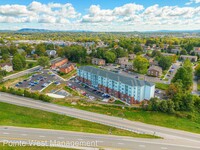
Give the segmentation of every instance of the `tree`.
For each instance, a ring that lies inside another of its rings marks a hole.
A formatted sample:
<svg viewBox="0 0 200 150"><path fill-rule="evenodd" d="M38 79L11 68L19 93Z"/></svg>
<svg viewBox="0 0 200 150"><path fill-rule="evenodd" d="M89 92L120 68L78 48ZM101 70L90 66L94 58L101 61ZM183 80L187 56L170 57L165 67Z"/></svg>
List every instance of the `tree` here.
<svg viewBox="0 0 200 150"><path fill-rule="evenodd" d="M168 108L167 112L170 113L174 113L175 112L174 108L175 108L174 102L172 100L168 100L167 102Z"/></svg>
<svg viewBox="0 0 200 150"><path fill-rule="evenodd" d="M3 60L7 61L9 58L9 54L3 54L2 57Z"/></svg>
<svg viewBox="0 0 200 150"><path fill-rule="evenodd" d="M114 54L112 51L107 51L105 54L105 58L107 63L114 63L116 58L115 52Z"/></svg>
<svg viewBox="0 0 200 150"><path fill-rule="evenodd" d="M160 102L159 106L159 110L163 112L167 112L168 108L168 104L167 104L166 100L164 100Z"/></svg>
<svg viewBox="0 0 200 150"><path fill-rule="evenodd" d="M166 91L166 95L171 99L172 98L178 93L182 93L182 82L174 82L176 83L171 83Z"/></svg>
<svg viewBox="0 0 200 150"><path fill-rule="evenodd" d="M159 109L159 102L158 104L159 99L155 97L156 98L152 98L149 100L148 107L147 109L151 111L158 111Z"/></svg>
<svg viewBox="0 0 200 150"><path fill-rule="evenodd" d="M115 54L117 58L124 57L128 56L128 54L125 50L121 48L118 48L113 51Z"/></svg>
<svg viewBox="0 0 200 150"><path fill-rule="evenodd" d="M3 81L3 77L4 76L0 75L0 83L4 82Z"/></svg>
<svg viewBox="0 0 200 150"><path fill-rule="evenodd" d="M14 55L13 56L18 53L17 50L16 46L12 45L11 45L9 50L10 54Z"/></svg>
<svg viewBox="0 0 200 150"><path fill-rule="evenodd" d="M195 74L199 79L200 75L200 65L199 63L195 69Z"/></svg>
<svg viewBox="0 0 200 150"><path fill-rule="evenodd" d="M145 58L141 56L137 56L134 60L133 62L133 66L136 68L139 73L146 73L149 65L149 61Z"/></svg>
<svg viewBox="0 0 200 150"><path fill-rule="evenodd" d="M46 52L46 49L44 44L39 44L36 46L35 53L36 54L39 56L44 56Z"/></svg>
<svg viewBox="0 0 200 150"><path fill-rule="evenodd" d="M193 76L192 69L191 65L192 66L190 61L189 60L185 60L184 64L183 62L183 67L179 68L177 71L177 72L172 80L172 82L180 81L185 89L188 89L186 90L190 89L191 85L192 87L193 81Z"/></svg>
<svg viewBox="0 0 200 150"><path fill-rule="evenodd" d="M136 45L134 48L134 53L137 54L138 53L143 52L143 48L139 45Z"/></svg>
<svg viewBox="0 0 200 150"><path fill-rule="evenodd" d="M45 67L49 66L50 62L49 58L44 56L40 57L37 61L38 65L42 65L40 66Z"/></svg>
<svg viewBox="0 0 200 150"><path fill-rule="evenodd" d="M70 61L75 62L81 63L85 63L86 61L87 50L82 46L76 45L71 45L73 46L65 47L64 48L64 53L65 57L69 59Z"/></svg>
<svg viewBox="0 0 200 150"><path fill-rule="evenodd" d="M17 55L14 55L12 62L13 66L13 69L18 71L22 70L24 65L23 64L23 63L19 54L15 54Z"/></svg>
<svg viewBox="0 0 200 150"><path fill-rule="evenodd" d="M169 57L162 56L158 62L158 64L163 70L167 70L172 64L172 59Z"/></svg>
<svg viewBox="0 0 200 150"><path fill-rule="evenodd" d="M183 55L187 55L187 51L185 50L181 50L180 54Z"/></svg>

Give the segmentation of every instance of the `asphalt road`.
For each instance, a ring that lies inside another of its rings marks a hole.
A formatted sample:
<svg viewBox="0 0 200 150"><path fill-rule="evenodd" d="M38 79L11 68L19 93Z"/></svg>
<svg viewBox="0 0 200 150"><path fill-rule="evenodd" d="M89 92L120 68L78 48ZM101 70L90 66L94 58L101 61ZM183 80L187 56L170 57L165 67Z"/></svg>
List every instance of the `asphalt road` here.
<svg viewBox="0 0 200 150"><path fill-rule="evenodd" d="M16 73L14 74L12 74L3 78L4 81L11 79L17 78L23 76L27 74L32 73L41 68L41 66L37 66L32 68ZM61 59L59 56L58 58L56 58L50 61L50 62L54 62L53 61Z"/></svg>
<svg viewBox="0 0 200 150"><path fill-rule="evenodd" d="M200 147L200 135L183 131L166 128L153 125L146 124L138 122L131 121L121 118L110 116L95 113L76 109L57 105L34 100L22 97L20 97L12 95L5 93L0 93L0 101L3 102L9 103L21 106L25 106L28 107L42 110L56 113L65 115L90 121L115 127L140 133L151 134L155 134L155 135L163 137L166 141L170 141L175 144L182 145L186 144L188 146L196 146Z"/></svg>
<svg viewBox="0 0 200 150"><path fill-rule="evenodd" d="M12 74L3 78L4 80L5 81L11 79L17 78L23 76L27 74L32 73L41 68L41 66L38 66L34 67L30 69L25 70L14 74Z"/></svg>
<svg viewBox="0 0 200 150"><path fill-rule="evenodd" d="M199 149L199 147L194 145L192 146L188 146L187 143L183 143L182 141L178 141L182 144L177 144L172 140L153 139L153 140L149 139L145 139L126 137L107 135L93 134L77 132L65 131L56 130L40 129L27 128L11 127L0 127L0 142L3 142L6 146L6 143L13 142L24 142L27 144L32 144L37 142L38 145L41 144L45 146L51 146L53 145L59 147L74 147L84 149L89 149L86 147L88 147L93 150L96 148L102 148L112 150L110 149L117 150L121 149L132 150L146 150L144 149L153 150L195 150ZM88 145L84 144L82 144L86 142L90 143Z"/></svg>

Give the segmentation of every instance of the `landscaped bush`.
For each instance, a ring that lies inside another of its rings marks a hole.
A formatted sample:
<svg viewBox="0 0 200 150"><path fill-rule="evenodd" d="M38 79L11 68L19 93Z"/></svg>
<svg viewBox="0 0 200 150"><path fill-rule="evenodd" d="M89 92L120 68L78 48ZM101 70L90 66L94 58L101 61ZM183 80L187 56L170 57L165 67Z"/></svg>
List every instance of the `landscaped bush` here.
<svg viewBox="0 0 200 150"><path fill-rule="evenodd" d="M7 88L4 86L0 88L1 93L2 92L5 92L10 93L14 95L22 96L35 99L36 100L40 100L45 102L49 102L53 99L52 98L46 95L35 92L32 92L25 90L12 88L12 87Z"/></svg>

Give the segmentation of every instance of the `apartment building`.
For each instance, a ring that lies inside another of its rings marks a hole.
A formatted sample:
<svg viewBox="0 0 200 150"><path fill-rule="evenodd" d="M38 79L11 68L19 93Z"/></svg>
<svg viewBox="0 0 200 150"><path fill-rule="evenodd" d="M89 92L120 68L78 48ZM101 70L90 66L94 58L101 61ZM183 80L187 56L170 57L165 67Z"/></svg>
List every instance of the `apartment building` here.
<svg viewBox="0 0 200 150"><path fill-rule="evenodd" d="M96 65L100 65L101 67L101 65L105 65L105 60L104 59L94 58L92 60L92 64Z"/></svg>
<svg viewBox="0 0 200 150"><path fill-rule="evenodd" d="M130 104L140 103L143 100L148 100L153 97L154 97L155 85L149 82L125 76L112 72L105 70L104 70L90 66L83 66L77 69L78 80L91 86L105 93L107 93L126 102Z"/></svg>
<svg viewBox="0 0 200 150"><path fill-rule="evenodd" d="M74 70L75 69L74 64L70 63L66 64L60 67L59 70L60 72L68 74L66 73L68 73Z"/></svg>
<svg viewBox="0 0 200 150"><path fill-rule="evenodd" d="M51 68L54 69L58 67L60 67L65 64L68 63L68 59L67 58L63 58L58 60L57 60L51 63Z"/></svg>

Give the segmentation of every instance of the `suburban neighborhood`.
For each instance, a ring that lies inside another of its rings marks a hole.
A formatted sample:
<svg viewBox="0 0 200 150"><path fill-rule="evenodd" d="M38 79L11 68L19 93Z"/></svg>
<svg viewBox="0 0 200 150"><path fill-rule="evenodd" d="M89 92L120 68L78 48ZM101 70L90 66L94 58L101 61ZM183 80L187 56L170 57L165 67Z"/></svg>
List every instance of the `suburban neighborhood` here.
<svg viewBox="0 0 200 150"><path fill-rule="evenodd" d="M57 0L51 1L47 0L25 1L8 0L0 2L0 128L0 150L127 150L200 150L200 21L200 0L148 1L129 0L107 1L78 1L74 0L62 1Z"/></svg>

